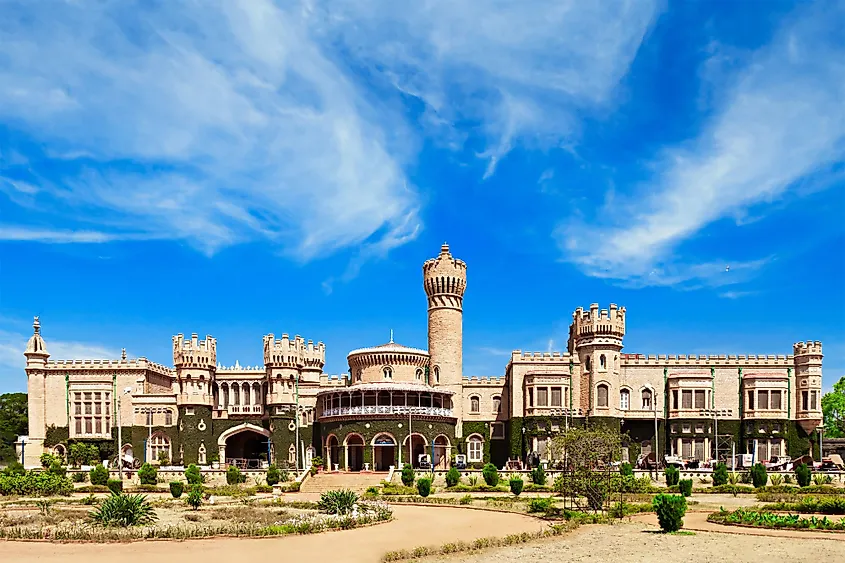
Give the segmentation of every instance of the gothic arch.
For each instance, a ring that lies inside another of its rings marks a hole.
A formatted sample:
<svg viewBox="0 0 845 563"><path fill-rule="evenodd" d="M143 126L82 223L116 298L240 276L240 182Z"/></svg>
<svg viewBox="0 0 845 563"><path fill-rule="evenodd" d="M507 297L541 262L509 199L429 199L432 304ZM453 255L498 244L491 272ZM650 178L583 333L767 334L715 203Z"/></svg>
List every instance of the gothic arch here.
<svg viewBox="0 0 845 563"><path fill-rule="evenodd" d="M218 439L218 446L226 446L226 440L232 436L245 431L252 431L269 438L270 436L270 431L261 427L248 423L244 423L228 429L221 434Z"/></svg>

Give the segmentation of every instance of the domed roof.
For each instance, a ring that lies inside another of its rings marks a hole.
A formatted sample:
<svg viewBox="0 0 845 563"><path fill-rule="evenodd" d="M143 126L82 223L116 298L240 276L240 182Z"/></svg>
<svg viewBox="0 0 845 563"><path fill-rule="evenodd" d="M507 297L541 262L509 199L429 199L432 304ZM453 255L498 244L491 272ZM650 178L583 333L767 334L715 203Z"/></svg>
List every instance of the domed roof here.
<svg viewBox="0 0 845 563"><path fill-rule="evenodd" d="M428 352L425 350L408 347L391 341L381 345L353 350L348 353L348 357L365 353L400 353L421 355L428 356Z"/></svg>
<svg viewBox="0 0 845 563"><path fill-rule="evenodd" d="M35 315L33 325L34 333L29 340L24 354L27 355L33 354L34 355L39 355L50 356L47 351L45 342L40 334L40 326L39 317Z"/></svg>

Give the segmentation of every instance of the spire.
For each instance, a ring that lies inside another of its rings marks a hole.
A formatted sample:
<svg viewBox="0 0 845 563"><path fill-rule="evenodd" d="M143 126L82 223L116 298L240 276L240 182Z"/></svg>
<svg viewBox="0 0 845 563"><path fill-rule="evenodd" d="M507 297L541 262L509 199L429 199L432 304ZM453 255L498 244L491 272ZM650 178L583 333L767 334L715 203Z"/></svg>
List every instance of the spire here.
<svg viewBox="0 0 845 563"><path fill-rule="evenodd" d="M390 331L390 338L389 343L394 343L394 339L393 330L392 328Z"/></svg>
<svg viewBox="0 0 845 563"><path fill-rule="evenodd" d="M450 250L449 246L447 242L446 243L445 241L441 247L441 255L448 255L450 254Z"/></svg>
<svg viewBox="0 0 845 563"><path fill-rule="evenodd" d="M40 333L40 321L38 316L35 316L33 323L33 333L28 342L24 355L28 358L40 358L45 359L50 356L46 349L46 345Z"/></svg>
<svg viewBox="0 0 845 563"><path fill-rule="evenodd" d="M39 334L40 332L40 325L39 316L34 316L33 326L34 332L34 334Z"/></svg>
<svg viewBox="0 0 845 563"><path fill-rule="evenodd" d="M127 358L126 349L124 348L122 348L121 356L121 360L125 361Z"/></svg>

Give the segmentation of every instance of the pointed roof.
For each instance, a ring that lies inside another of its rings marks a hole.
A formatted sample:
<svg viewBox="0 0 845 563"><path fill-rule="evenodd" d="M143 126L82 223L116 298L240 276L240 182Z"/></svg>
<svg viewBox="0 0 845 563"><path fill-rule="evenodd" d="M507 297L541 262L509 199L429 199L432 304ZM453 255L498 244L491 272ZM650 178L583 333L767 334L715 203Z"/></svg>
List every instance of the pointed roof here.
<svg viewBox="0 0 845 563"><path fill-rule="evenodd" d="M46 345L40 333L40 325L39 316L34 317L33 327L34 333L29 339L24 355L29 356L31 355L48 357L49 353L47 352Z"/></svg>

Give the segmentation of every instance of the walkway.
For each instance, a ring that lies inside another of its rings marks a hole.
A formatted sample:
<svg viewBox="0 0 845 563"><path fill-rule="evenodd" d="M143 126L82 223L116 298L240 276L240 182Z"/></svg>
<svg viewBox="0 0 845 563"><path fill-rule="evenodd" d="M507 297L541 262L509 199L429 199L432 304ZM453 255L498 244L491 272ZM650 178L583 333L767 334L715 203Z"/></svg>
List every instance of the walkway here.
<svg viewBox="0 0 845 563"><path fill-rule="evenodd" d="M41 563L65 563L78 560L88 563L125 563L159 561L200 561L204 563L271 560L283 553L286 560L318 560L327 558L348 563L377 563L386 551L412 548L422 545L439 545L448 542L540 530L546 527L545 522L523 515L470 509L393 505L394 521L371 527L320 534L267 538L217 538L177 542L171 541L148 541L125 544L63 544L40 542L0 542L0 553L4 562L37 561Z"/></svg>

